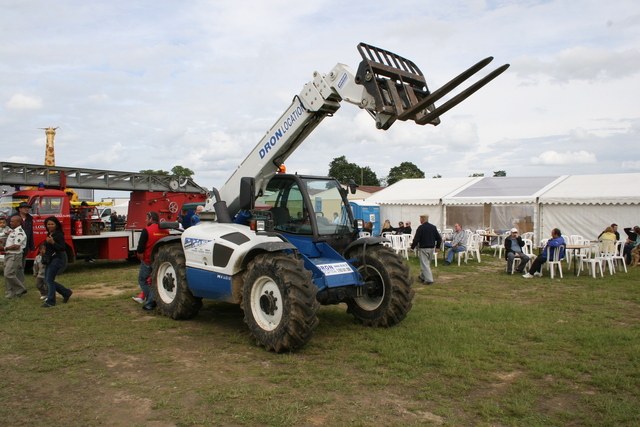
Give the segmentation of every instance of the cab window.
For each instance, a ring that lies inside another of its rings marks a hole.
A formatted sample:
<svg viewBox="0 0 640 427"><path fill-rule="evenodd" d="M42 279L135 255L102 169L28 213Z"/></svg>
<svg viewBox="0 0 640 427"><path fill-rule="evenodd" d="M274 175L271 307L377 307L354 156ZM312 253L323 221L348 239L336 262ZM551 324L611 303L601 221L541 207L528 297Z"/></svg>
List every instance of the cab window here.
<svg viewBox="0 0 640 427"><path fill-rule="evenodd" d="M54 215L62 213L63 199L62 197L43 197L37 199L34 203L32 207L34 213L38 215Z"/></svg>

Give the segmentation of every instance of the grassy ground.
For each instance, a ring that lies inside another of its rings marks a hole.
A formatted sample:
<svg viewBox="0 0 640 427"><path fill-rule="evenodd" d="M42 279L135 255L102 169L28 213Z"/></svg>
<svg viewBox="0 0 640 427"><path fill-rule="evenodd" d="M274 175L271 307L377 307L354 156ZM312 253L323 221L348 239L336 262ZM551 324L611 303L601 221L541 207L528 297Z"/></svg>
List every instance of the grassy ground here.
<svg viewBox="0 0 640 427"><path fill-rule="evenodd" d="M160 426L369 426L466 425L489 426L640 426L640 268L605 278L575 277L565 269L565 279L535 278L529 280L504 274L504 262L485 254L481 263L435 268L435 285L418 286L413 308L404 322L390 329L368 329L354 324L344 305L320 308L320 325L310 343L297 353L278 355L257 348L244 326L239 307L207 300L195 320L180 322L142 311L130 297L137 295L137 265L124 262L101 262L73 265L58 279L75 292L69 303L43 310L31 277L29 293L22 298L0 301L0 426ZM409 261L414 278L419 272L416 258Z"/></svg>

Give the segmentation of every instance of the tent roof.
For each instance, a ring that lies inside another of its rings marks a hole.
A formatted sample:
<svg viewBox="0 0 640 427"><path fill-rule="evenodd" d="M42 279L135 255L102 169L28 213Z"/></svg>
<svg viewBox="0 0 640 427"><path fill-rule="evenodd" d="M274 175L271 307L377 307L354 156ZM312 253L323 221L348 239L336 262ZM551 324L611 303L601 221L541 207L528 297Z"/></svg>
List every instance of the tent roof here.
<svg viewBox="0 0 640 427"><path fill-rule="evenodd" d="M446 197L443 201L444 204L451 205L480 204L488 203L497 204L532 203L536 203L537 197L552 187L558 182L566 177L550 176L552 177L485 177L474 183Z"/></svg>
<svg viewBox="0 0 640 427"><path fill-rule="evenodd" d="M545 204L640 204L640 173L630 173L628 174L573 175L567 177L552 188L540 195L539 202Z"/></svg>
<svg viewBox="0 0 640 427"><path fill-rule="evenodd" d="M447 195L464 187L482 178L472 177L463 177L465 178L411 179L404 179L374 194L366 199L369 202L374 202L380 204L432 205L438 205L441 199Z"/></svg>

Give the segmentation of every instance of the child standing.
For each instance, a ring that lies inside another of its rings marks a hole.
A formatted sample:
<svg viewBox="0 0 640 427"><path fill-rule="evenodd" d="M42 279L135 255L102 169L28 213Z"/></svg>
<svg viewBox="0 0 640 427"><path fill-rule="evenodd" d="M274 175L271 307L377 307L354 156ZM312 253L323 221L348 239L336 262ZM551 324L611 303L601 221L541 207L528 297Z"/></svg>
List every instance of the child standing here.
<svg viewBox="0 0 640 427"><path fill-rule="evenodd" d="M8 235L11 233L12 229L8 226L6 217L0 217L0 245L4 245Z"/></svg>
<svg viewBox="0 0 640 427"><path fill-rule="evenodd" d="M33 274L36 278L36 282L35 284L41 295L40 299L43 300L47 298L48 287L45 280L45 268L46 266L42 263L43 257L46 251L46 246L44 243L39 246L39 253L36 257L33 264Z"/></svg>

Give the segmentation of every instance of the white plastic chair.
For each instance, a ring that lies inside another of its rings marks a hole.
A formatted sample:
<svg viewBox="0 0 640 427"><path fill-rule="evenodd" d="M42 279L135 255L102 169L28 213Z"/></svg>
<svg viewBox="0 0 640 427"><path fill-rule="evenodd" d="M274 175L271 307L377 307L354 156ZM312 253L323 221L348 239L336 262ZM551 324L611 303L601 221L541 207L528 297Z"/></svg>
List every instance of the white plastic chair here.
<svg viewBox="0 0 640 427"><path fill-rule="evenodd" d="M598 257L605 263L608 268L611 276L616 272L613 260L613 257L616 253L616 242L612 240L606 239L602 239L600 242L600 253Z"/></svg>
<svg viewBox="0 0 640 427"><path fill-rule="evenodd" d="M585 264L589 267L589 271L593 278L596 278L596 267L599 267L602 278L603 276L602 260L599 257L600 244L594 243L589 248L585 250L585 256L580 258L580 263L578 269L578 276L582 268L583 264Z"/></svg>
<svg viewBox="0 0 640 427"><path fill-rule="evenodd" d="M570 235L569 238L570 244L575 245L582 244L577 242L584 241L584 237L580 235Z"/></svg>
<svg viewBox="0 0 640 427"><path fill-rule="evenodd" d="M562 259L560 259L560 254L562 245L558 247L548 248L548 256L551 255L551 259L548 259L547 266L550 272L550 276L553 280L554 276L555 268L557 266L560 277L563 278L562 269Z"/></svg>
<svg viewBox="0 0 640 427"><path fill-rule="evenodd" d="M454 230L449 228L446 228L442 230L441 237L444 239L449 239L452 237Z"/></svg>
<svg viewBox="0 0 640 427"><path fill-rule="evenodd" d="M577 267L578 271L578 276L580 270L582 267L582 258L588 258L591 252L589 247L585 248L581 248L573 251L573 261ZM590 242L581 237L577 237L573 242L574 245L585 245L589 246Z"/></svg>
<svg viewBox="0 0 640 427"><path fill-rule="evenodd" d="M508 232L498 236L496 240L496 243L492 244L489 248L494 250L494 257L496 256L499 258L503 257L502 256L502 252L504 248L504 243L505 239L511 234Z"/></svg>
<svg viewBox="0 0 640 427"><path fill-rule="evenodd" d="M390 235L392 244L391 248L397 253L402 253L405 259L409 260L408 253L408 248L405 246L404 241L402 235Z"/></svg>
<svg viewBox="0 0 640 427"><path fill-rule="evenodd" d="M359 231L359 238L368 237L372 236L370 232L361 231L360 233Z"/></svg>
<svg viewBox="0 0 640 427"><path fill-rule="evenodd" d="M612 257L612 261L614 265L614 268L618 265L618 261L621 261L625 271L625 273L628 273L626 263L626 261L623 255L624 243L626 243L622 240L620 240L616 242L615 247L615 251Z"/></svg>
<svg viewBox="0 0 640 427"><path fill-rule="evenodd" d="M536 256L533 251L533 241L530 239L523 239L525 245L523 248L523 253L529 257L528 269L530 267L531 263L535 260Z"/></svg>
<svg viewBox="0 0 640 427"><path fill-rule="evenodd" d="M394 234L390 232L385 232L383 233L382 233L381 237L388 239L390 241L384 242L383 241L383 245L388 247L392 247L391 236Z"/></svg>
<svg viewBox="0 0 640 427"><path fill-rule="evenodd" d="M518 257L514 257L513 261L512 272L516 271L522 261L522 259ZM505 271L508 272L508 259L506 264ZM525 267L527 270L528 272L528 268L526 265ZM528 262L527 266L529 264Z"/></svg>
<svg viewBox="0 0 640 427"><path fill-rule="evenodd" d="M407 249L407 253L409 253L410 248L411 250L412 236L409 234L403 234L401 235L404 247ZM436 261L436 267L437 265L437 259Z"/></svg>
<svg viewBox="0 0 640 427"><path fill-rule="evenodd" d="M471 255L472 258L475 255L478 262L481 262L480 247L482 236L478 235L479 234L474 234L467 230L466 239L466 243L468 244L464 247L466 248L465 255L465 264Z"/></svg>

